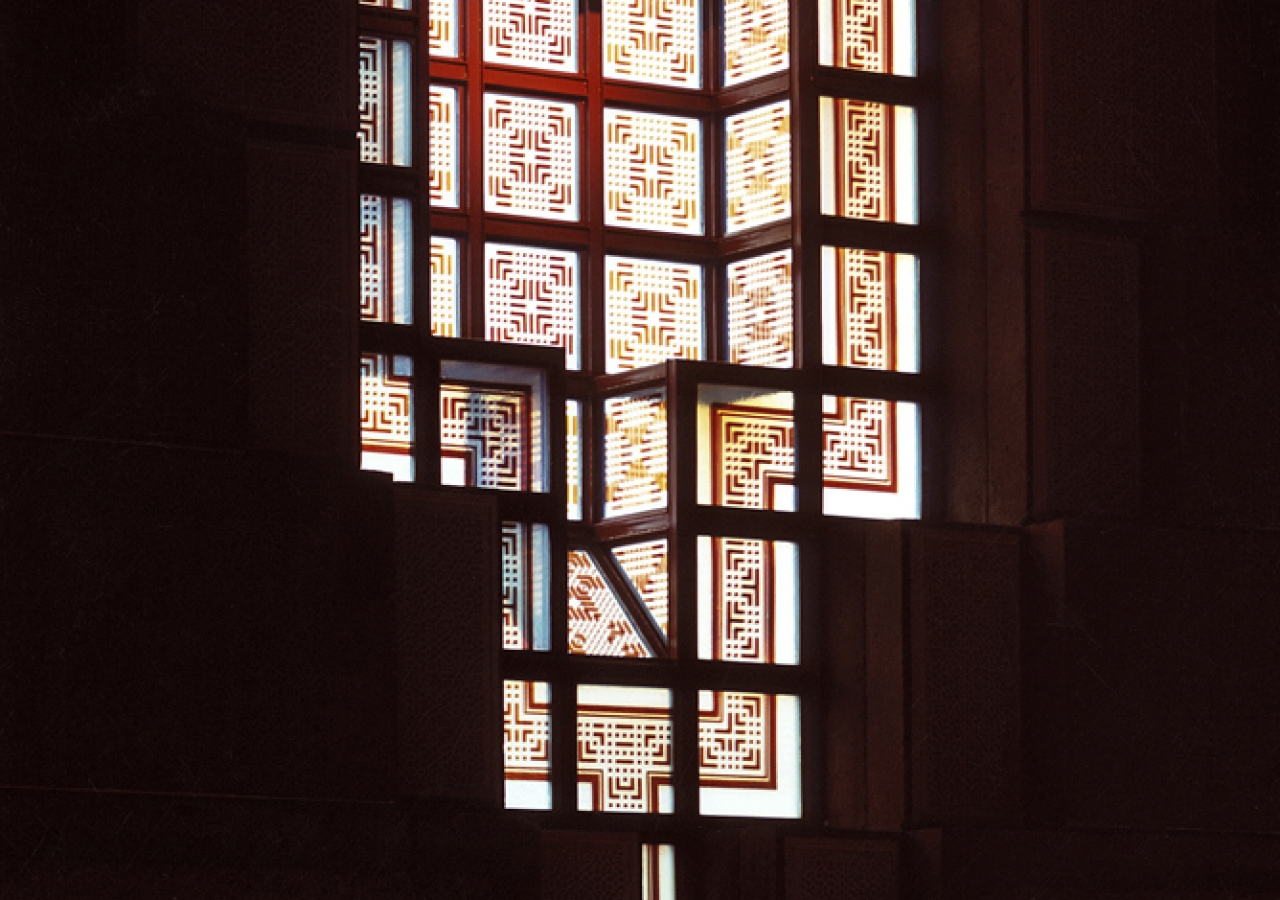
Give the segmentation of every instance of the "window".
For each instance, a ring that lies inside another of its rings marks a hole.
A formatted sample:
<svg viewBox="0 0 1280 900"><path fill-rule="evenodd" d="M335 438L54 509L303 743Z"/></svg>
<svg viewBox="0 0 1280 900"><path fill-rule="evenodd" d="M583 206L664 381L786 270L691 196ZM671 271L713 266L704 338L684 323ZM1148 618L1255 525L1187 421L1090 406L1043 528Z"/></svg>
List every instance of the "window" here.
<svg viewBox="0 0 1280 900"><path fill-rule="evenodd" d="M361 0L361 325L363 465L423 486L493 491L502 512L507 805L644 831L646 871L656 898L675 876L681 834L704 816L819 820L821 794L813 783L818 717L808 706L817 674L816 553L825 517L918 518L922 510L921 406L930 396L920 370L921 261L930 255L917 176L918 114L926 95L916 79L914 0L606 0L584 6L576 0ZM816 57L799 58L790 35L817 25Z"/></svg>

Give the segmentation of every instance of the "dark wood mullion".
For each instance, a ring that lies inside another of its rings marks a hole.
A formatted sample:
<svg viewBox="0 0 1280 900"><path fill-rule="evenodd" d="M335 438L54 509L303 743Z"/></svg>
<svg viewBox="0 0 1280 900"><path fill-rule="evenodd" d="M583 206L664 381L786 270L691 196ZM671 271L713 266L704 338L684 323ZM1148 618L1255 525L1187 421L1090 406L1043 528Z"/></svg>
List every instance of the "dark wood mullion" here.
<svg viewBox="0 0 1280 900"><path fill-rule="evenodd" d="M583 368L590 375L604 374L607 354L605 330L606 323L604 259L605 253L605 181L604 88L602 74L602 13L596 9L583 13L584 57L582 61L586 78L585 102L583 106L580 140L582 151L581 175L583 204L580 213L588 233L582 303L583 315L580 324L584 349Z"/></svg>
<svg viewBox="0 0 1280 900"><path fill-rule="evenodd" d="M674 692L672 714L675 815L691 824L696 822L699 809L698 682L693 678L697 652L697 594L698 586L697 531L691 528L690 514L696 507L698 472L697 447L698 443L697 388L690 365L671 361L667 363L670 532L668 546L670 624L669 638L680 684Z"/></svg>
<svg viewBox="0 0 1280 900"><path fill-rule="evenodd" d="M484 115L483 111L484 83L482 3L459 3L460 47L465 45L463 65L466 73L466 93L460 107L466 109L464 146L460 154L467 168L461 181L463 189L463 209L467 215L468 240L466 250L467 291L460 303L460 336L479 339L484 338L485 244L486 235L484 209Z"/></svg>
<svg viewBox="0 0 1280 900"><path fill-rule="evenodd" d="M855 99L905 106L917 106L931 94L933 85L916 77L895 75L840 68L816 67L812 75L817 95L829 97Z"/></svg>

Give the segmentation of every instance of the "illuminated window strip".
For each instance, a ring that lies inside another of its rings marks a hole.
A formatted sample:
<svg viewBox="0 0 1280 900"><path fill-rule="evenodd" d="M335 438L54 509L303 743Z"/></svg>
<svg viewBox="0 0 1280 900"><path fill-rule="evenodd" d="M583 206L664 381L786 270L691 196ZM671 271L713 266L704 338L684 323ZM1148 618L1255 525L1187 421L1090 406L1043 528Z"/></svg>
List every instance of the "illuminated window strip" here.
<svg viewBox="0 0 1280 900"><path fill-rule="evenodd" d="M611 256L605 258L606 372L616 373L659 363L671 358L698 359L703 357L702 296L702 268L696 265Z"/></svg>
<svg viewBox="0 0 1280 900"><path fill-rule="evenodd" d="M517 344L561 347L565 351L567 367L572 370L580 368L578 331L580 302L579 255L573 252L516 245L489 243L485 249L485 335L488 340Z"/></svg>
<svg viewBox="0 0 1280 900"><path fill-rule="evenodd" d="M411 47L407 41L389 41L378 38L361 37L359 51L359 136L360 162L401 166L411 165Z"/></svg>
<svg viewBox="0 0 1280 900"><path fill-rule="evenodd" d="M431 241L431 330L433 335L439 337L460 337L459 306L460 302L459 257L459 246L456 239L432 235Z"/></svg>
<svg viewBox="0 0 1280 900"><path fill-rule="evenodd" d="M543 71L570 73L578 71L577 34L577 0L487 0L484 4L484 61L488 63L534 68Z"/></svg>
<svg viewBox="0 0 1280 900"><path fill-rule="evenodd" d="M550 686L544 682L509 681L504 681L504 737L503 744L505 791L505 808L551 810L551 731Z"/></svg>
<svg viewBox="0 0 1280 900"><path fill-rule="evenodd" d="M611 551L664 635L669 638L669 572L668 543L666 538L616 547Z"/></svg>
<svg viewBox="0 0 1280 900"><path fill-rule="evenodd" d="M487 93L484 97L485 133L485 179L484 208L486 212L562 221L578 221L578 112L575 104L534 98Z"/></svg>
<svg viewBox="0 0 1280 900"><path fill-rule="evenodd" d="M701 13L699 0L603 0L603 75L610 79L696 89L701 87Z"/></svg>
<svg viewBox="0 0 1280 900"><path fill-rule="evenodd" d="M433 207L446 208L459 208L460 161L459 156L459 114L458 91L453 88L432 84L429 89L429 171L428 186L429 202Z"/></svg>
<svg viewBox="0 0 1280 900"><path fill-rule="evenodd" d="M726 232L730 234L789 218L791 214L791 128L790 102L784 100L725 118L725 162Z"/></svg>
<svg viewBox="0 0 1280 900"><path fill-rule="evenodd" d="M361 355L361 427L362 469L391 472L396 480L409 481L413 479L413 463L412 454L414 438L413 414L412 361L409 357L365 353Z"/></svg>
<svg viewBox="0 0 1280 900"><path fill-rule="evenodd" d="M788 0L724 0L724 85L728 87L788 69L789 64L790 26Z"/></svg>
<svg viewBox="0 0 1280 900"><path fill-rule="evenodd" d="M729 264L726 268L729 359L731 363L787 368L794 364L793 285L792 280L792 251L787 249Z"/></svg>
<svg viewBox="0 0 1280 900"><path fill-rule="evenodd" d="M604 403L604 518L666 508L668 499L667 411L665 389L607 399Z"/></svg>
<svg viewBox="0 0 1280 900"><path fill-rule="evenodd" d="M696 119L619 109L606 108L604 112L605 142L605 225L680 234L699 235L703 232L702 209L702 154L701 123Z"/></svg>
<svg viewBox="0 0 1280 900"><path fill-rule="evenodd" d="M429 0L428 46L430 55L447 58L456 58L459 54L457 0ZM401 3L409 4L412 0L395 0Z"/></svg>
<svg viewBox="0 0 1280 900"><path fill-rule="evenodd" d="M412 219L410 202L402 198L390 198L366 194L360 196L360 313L363 320L401 324L412 324Z"/></svg>

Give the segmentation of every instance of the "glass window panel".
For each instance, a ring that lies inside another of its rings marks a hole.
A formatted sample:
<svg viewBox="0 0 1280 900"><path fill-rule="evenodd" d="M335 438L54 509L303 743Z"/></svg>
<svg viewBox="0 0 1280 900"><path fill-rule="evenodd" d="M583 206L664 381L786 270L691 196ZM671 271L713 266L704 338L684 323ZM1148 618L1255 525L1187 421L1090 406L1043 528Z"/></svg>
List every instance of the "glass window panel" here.
<svg viewBox="0 0 1280 900"><path fill-rule="evenodd" d="M612 552L630 582L645 605L664 636L670 639L669 624L670 615L669 599L668 543L665 538L615 547Z"/></svg>
<svg viewBox="0 0 1280 900"><path fill-rule="evenodd" d="M410 200L365 194L360 196L360 303L361 319L389 323L408 324L412 323L412 220Z"/></svg>
<svg viewBox="0 0 1280 900"><path fill-rule="evenodd" d="M568 647L571 654L636 658L651 658L653 654L633 622L621 600L593 557L587 551L575 550L568 554Z"/></svg>
<svg viewBox="0 0 1280 900"><path fill-rule="evenodd" d="M725 160L726 232L730 234L789 218L791 213L790 103L785 100L727 117L725 121Z"/></svg>
<svg viewBox="0 0 1280 900"><path fill-rule="evenodd" d="M918 408L913 404L881 400L823 395L823 420L824 514L883 519L913 519L920 517L920 456Z"/></svg>
<svg viewBox="0 0 1280 900"><path fill-rule="evenodd" d="M732 507L792 511L795 507L794 485L795 465L793 398L789 392L765 392L742 388L703 385L699 390L699 470L698 503Z"/></svg>
<svg viewBox="0 0 1280 900"><path fill-rule="evenodd" d="M701 359L703 354L702 300L703 290L701 266L687 264L613 256L606 256L605 263L606 348L606 372L616 373L659 363L671 358Z"/></svg>
<svg viewBox="0 0 1280 900"><path fill-rule="evenodd" d="M668 844L642 844L642 863L641 868L643 900L676 900L675 846Z"/></svg>
<svg viewBox="0 0 1280 900"><path fill-rule="evenodd" d="M457 0L429 0L428 46L430 55L448 58L455 58L459 56L459 26ZM398 0L407 4L411 0Z"/></svg>
<svg viewBox="0 0 1280 900"><path fill-rule="evenodd" d="M670 87L701 88L701 20L698 0L603 0L603 26L604 78L654 84Z"/></svg>
<svg viewBox="0 0 1280 900"><path fill-rule="evenodd" d="M359 0L360 4L374 7L395 9L398 10L412 10L412 0ZM434 9L435 3L432 4Z"/></svg>
<svg viewBox="0 0 1280 900"><path fill-rule="evenodd" d="M916 75L915 30L915 0L820 0L819 11L819 65L904 76Z"/></svg>
<svg viewBox="0 0 1280 900"><path fill-rule="evenodd" d="M801 814L800 757L800 706L798 697L731 691L700 691L699 699L700 812L705 815L718 815L781 818L798 818Z"/></svg>
<svg viewBox="0 0 1280 900"><path fill-rule="evenodd" d="M503 645L505 649L545 651L549 649L550 626L547 599L550 590L549 539L547 526L540 524L528 525L523 523L503 522L501 530L501 549L503 616Z"/></svg>
<svg viewBox="0 0 1280 900"><path fill-rule="evenodd" d="M550 687L548 683L506 680L504 684L504 791L506 808L548 810L552 808Z"/></svg>
<svg viewBox="0 0 1280 900"><path fill-rule="evenodd" d="M729 264L726 268L726 292L728 347L728 358L731 363L787 368L794 365L792 251L788 248Z"/></svg>
<svg viewBox="0 0 1280 900"><path fill-rule="evenodd" d="M443 382L440 389L441 449L441 481L447 485L521 491L530 490L530 436L531 394L527 386Z"/></svg>
<svg viewBox="0 0 1280 900"><path fill-rule="evenodd" d="M414 463L412 455L414 434L413 421L412 361L409 357L378 354L361 354L361 436L363 469L390 472L397 481L413 481Z"/></svg>
<svg viewBox="0 0 1280 900"><path fill-rule="evenodd" d="M429 91L429 202L433 207L450 208L459 208L459 118L458 91L454 88L431 84Z"/></svg>
<svg viewBox="0 0 1280 900"><path fill-rule="evenodd" d="M698 543L698 653L700 659L793 665L799 662L798 597L798 548L796 544L744 538L699 536Z"/></svg>
<svg viewBox="0 0 1280 900"><path fill-rule="evenodd" d="M578 690L577 752L578 805L580 810L615 812L670 813L673 807L671 729L671 693L666 689L585 685L579 685Z"/></svg>
<svg viewBox="0 0 1280 900"><path fill-rule="evenodd" d="M822 247L823 364L911 372L918 372L918 293L917 260L913 255L863 249Z"/></svg>
<svg viewBox="0 0 1280 900"><path fill-rule="evenodd" d="M696 119L630 110L606 108L604 112L605 150L606 225L672 233L699 235L703 233L702 208L702 155L701 122Z"/></svg>
<svg viewBox="0 0 1280 900"><path fill-rule="evenodd" d="M916 123L914 109L865 101L822 97L820 101L821 139L821 211L825 215L913 224L917 223Z"/></svg>
<svg viewBox="0 0 1280 900"><path fill-rule="evenodd" d="M526 67L555 72L576 72L578 68L577 39L577 0L484 0L484 61L490 63Z"/></svg>
<svg viewBox="0 0 1280 900"><path fill-rule="evenodd" d="M577 189L578 181L577 109L572 103L487 93L484 98L485 120L485 211L560 221L578 221Z"/></svg>
<svg viewBox="0 0 1280 900"><path fill-rule="evenodd" d="M580 369L578 333L579 296L579 255L574 252L515 245L491 243L485 247L485 283L486 339L495 341L542 346L564 347L568 369Z"/></svg>
<svg viewBox="0 0 1280 900"><path fill-rule="evenodd" d="M456 239L432 235L431 241L431 330L433 335L440 337L460 337L459 308L460 292L459 269L459 246Z"/></svg>
<svg viewBox="0 0 1280 900"><path fill-rule="evenodd" d="M359 68L360 81L359 132L360 158L362 162L406 166L411 164L410 146L411 84L410 66L411 52L409 42L362 37L360 41Z"/></svg>
<svg viewBox="0 0 1280 900"><path fill-rule="evenodd" d="M771 73L786 70L789 65L789 3L785 0L724 0L724 86L731 86L758 78Z"/></svg>
<svg viewBox="0 0 1280 900"><path fill-rule="evenodd" d="M567 400L566 405L566 469L567 517L571 520L580 521L583 517L582 433L581 403L577 400Z"/></svg>
<svg viewBox="0 0 1280 900"><path fill-rule="evenodd" d="M666 392L661 389L625 396L606 399L604 403L604 517L608 518L652 510L665 509L667 505L668 469Z"/></svg>

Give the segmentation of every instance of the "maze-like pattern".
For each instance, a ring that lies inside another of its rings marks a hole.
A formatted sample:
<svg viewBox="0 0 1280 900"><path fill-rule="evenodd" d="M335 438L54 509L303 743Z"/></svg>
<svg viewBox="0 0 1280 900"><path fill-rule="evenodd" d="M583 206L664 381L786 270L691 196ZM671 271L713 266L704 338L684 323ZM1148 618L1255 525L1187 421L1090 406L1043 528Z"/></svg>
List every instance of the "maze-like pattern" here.
<svg viewBox="0 0 1280 900"><path fill-rule="evenodd" d="M671 358L698 359L702 357L702 270L698 265L609 256L605 262L606 371L614 373L659 363Z"/></svg>
<svg viewBox="0 0 1280 900"><path fill-rule="evenodd" d="M385 82L387 67L387 41L363 36L360 40L358 63L359 77L359 130L360 161L368 163L386 163L388 154L387 137L387 118Z"/></svg>
<svg viewBox="0 0 1280 900"><path fill-rule="evenodd" d="M793 366L793 306L792 251L788 249L730 264L726 267L727 321L729 348L729 361L733 363L787 368Z"/></svg>
<svg viewBox="0 0 1280 900"><path fill-rule="evenodd" d="M699 746L700 780L703 787L772 789L776 787L776 757L777 745L775 699L772 695L740 692L702 692L699 719Z"/></svg>
<svg viewBox="0 0 1280 900"><path fill-rule="evenodd" d="M582 503L582 455L581 408L579 400L568 400L566 404L566 487L567 515L570 520L581 520L583 516Z"/></svg>
<svg viewBox="0 0 1280 900"><path fill-rule="evenodd" d="M504 681L504 771L506 780L549 781L551 764L550 734L551 722L548 684L539 682L509 681Z"/></svg>
<svg viewBox="0 0 1280 900"><path fill-rule="evenodd" d="M429 0L428 48L431 56L452 58L459 56L457 0ZM408 8L409 0L394 0L407 5L398 8Z"/></svg>
<svg viewBox="0 0 1280 900"><path fill-rule="evenodd" d="M486 249L486 283L485 287L486 339L508 343L560 347L565 349L567 368L578 369L579 257L573 252L504 244L487 244Z"/></svg>
<svg viewBox="0 0 1280 900"><path fill-rule="evenodd" d="M788 0L724 0L724 85L730 86L784 70L789 66L789 37L790 29Z"/></svg>
<svg viewBox="0 0 1280 900"><path fill-rule="evenodd" d="M826 396L824 400L823 431L823 457L824 485L830 488L853 488L863 490L896 490L897 485L894 438L896 412L894 403L883 400Z"/></svg>
<svg viewBox="0 0 1280 900"><path fill-rule="evenodd" d="M484 60L489 63L535 68L543 71L574 72L578 69L576 42L577 0L484 0Z"/></svg>
<svg viewBox="0 0 1280 900"><path fill-rule="evenodd" d="M873 72L884 73L892 71L890 30L892 0L835 0L837 50L835 60L837 67Z"/></svg>
<svg viewBox="0 0 1280 900"><path fill-rule="evenodd" d="M576 221L578 217L577 185L578 177L577 109L572 103L487 93L484 98L485 122L485 211L561 221Z"/></svg>
<svg viewBox="0 0 1280 900"><path fill-rule="evenodd" d="M447 460L461 461L464 473L464 486L519 491L528 490L530 445L530 390L523 386L504 387L485 384L441 383L440 390L441 454Z"/></svg>
<svg viewBox="0 0 1280 900"><path fill-rule="evenodd" d="M659 390L608 399L604 401L604 467L605 471L604 498L604 516L608 517L666 508L668 499L667 412L665 390Z"/></svg>
<svg viewBox="0 0 1280 900"><path fill-rule="evenodd" d="M842 248L837 250L836 321L838 332L837 365L881 369L893 369L895 365L894 354L893 290L894 286L894 255L881 251Z"/></svg>
<svg viewBox="0 0 1280 900"><path fill-rule="evenodd" d="M615 547L612 552L663 633L669 637L669 589L668 546L666 538Z"/></svg>
<svg viewBox="0 0 1280 900"><path fill-rule="evenodd" d="M760 509L774 509L775 487L793 484L795 462L793 414L789 411L730 404L712 404L711 409L713 476L713 501L716 505Z"/></svg>
<svg viewBox="0 0 1280 900"><path fill-rule="evenodd" d="M413 429L412 424L412 390L409 376L397 374L391 363L392 357L380 354L361 354L361 432L362 450L370 452L408 456L412 448Z"/></svg>
<svg viewBox="0 0 1280 900"><path fill-rule="evenodd" d="M530 566L527 527L520 523L503 522L501 528L501 579L503 622L503 648L521 650L530 648L531 602L529 574Z"/></svg>
<svg viewBox="0 0 1280 900"><path fill-rule="evenodd" d="M725 169L726 229L729 234L789 218L791 213L790 103L784 100L725 118Z"/></svg>
<svg viewBox="0 0 1280 900"><path fill-rule="evenodd" d="M837 180L837 214L846 217L887 221L893 218L892 191L892 110L884 104L855 100L837 99L836 104L840 170Z"/></svg>
<svg viewBox="0 0 1280 900"><path fill-rule="evenodd" d="M713 538L715 601L712 612L713 659L744 662L773 662L773 648L774 602L772 560L772 543L764 540L735 538Z"/></svg>
<svg viewBox="0 0 1280 900"><path fill-rule="evenodd" d="M429 175L428 180L429 202L433 207L454 208L459 207L459 122L458 91L454 88L431 84L429 91Z"/></svg>
<svg viewBox="0 0 1280 900"><path fill-rule="evenodd" d="M639 634L616 594L590 554L584 551L575 550L568 553L568 652L583 655L640 658L649 658L652 654Z"/></svg>
<svg viewBox="0 0 1280 900"><path fill-rule="evenodd" d="M700 45L700 3L696 0L603 0L603 23L604 77L611 79L657 84L669 87L701 88Z"/></svg>
<svg viewBox="0 0 1280 900"><path fill-rule="evenodd" d="M605 221L607 225L683 234L702 234L702 206L701 123L696 119L629 110L605 108Z"/></svg>
<svg viewBox="0 0 1280 900"><path fill-rule="evenodd" d="M459 318L459 299L460 293L458 243L455 239L432 235L431 240L431 330L433 335L440 337L460 337Z"/></svg>
<svg viewBox="0 0 1280 900"><path fill-rule="evenodd" d="M597 811L654 813L659 811L659 789L670 784L672 767L671 725L669 708L635 705L595 705L579 701L577 735L578 781L592 784L592 810Z"/></svg>
<svg viewBox="0 0 1280 900"><path fill-rule="evenodd" d="M360 311L362 319L390 323L407 323L411 321L410 286L412 264L411 210L409 200L364 194L360 198Z"/></svg>

